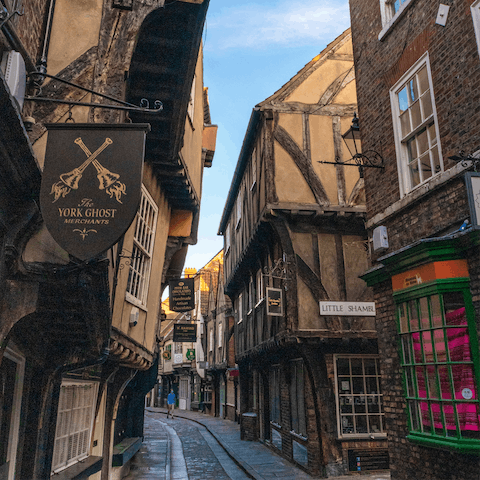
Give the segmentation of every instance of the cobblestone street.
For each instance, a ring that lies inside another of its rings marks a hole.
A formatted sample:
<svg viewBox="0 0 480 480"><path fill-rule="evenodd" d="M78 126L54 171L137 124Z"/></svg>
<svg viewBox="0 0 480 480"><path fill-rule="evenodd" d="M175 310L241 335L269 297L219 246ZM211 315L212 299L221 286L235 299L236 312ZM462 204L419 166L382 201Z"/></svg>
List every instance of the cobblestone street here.
<svg viewBox="0 0 480 480"><path fill-rule="evenodd" d="M193 412L177 411L174 419L167 419L163 409L149 408L145 416L145 437L143 446L133 459L130 473L125 480L241 480L249 479L264 480L274 479L294 480L306 480L313 477L286 461L264 445L258 442L240 441L239 425L233 422ZM390 480L389 473L379 473L374 475L351 475L344 477L337 477L331 480Z"/></svg>

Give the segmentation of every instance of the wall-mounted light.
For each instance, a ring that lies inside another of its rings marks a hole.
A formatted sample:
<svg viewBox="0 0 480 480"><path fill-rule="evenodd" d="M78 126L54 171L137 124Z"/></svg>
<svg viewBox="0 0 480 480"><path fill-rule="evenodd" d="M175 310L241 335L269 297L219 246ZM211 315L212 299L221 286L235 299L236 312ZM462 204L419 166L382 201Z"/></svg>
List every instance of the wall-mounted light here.
<svg viewBox="0 0 480 480"><path fill-rule="evenodd" d="M359 169L360 178L363 178L364 167L384 169L384 159L379 153L373 150L362 152L361 145L361 137L360 133L359 120L355 112L351 126L342 136L344 142L351 156L349 160L343 162L338 160L338 158L333 162L320 161L319 163L350 166L357 166Z"/></svg>

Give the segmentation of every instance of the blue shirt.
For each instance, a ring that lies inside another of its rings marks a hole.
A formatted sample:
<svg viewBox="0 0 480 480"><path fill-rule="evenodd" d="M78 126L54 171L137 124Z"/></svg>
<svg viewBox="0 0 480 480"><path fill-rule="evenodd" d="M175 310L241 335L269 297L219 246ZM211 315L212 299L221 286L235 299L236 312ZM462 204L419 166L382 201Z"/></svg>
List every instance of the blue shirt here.
<svg viewBox="0 0 480 480"><path fill-rule="evenodd" d="M176 398L174 393L173 392L169 394L168 393L167 400L167 404L170 405L175 404L175 398Z"/></svg>

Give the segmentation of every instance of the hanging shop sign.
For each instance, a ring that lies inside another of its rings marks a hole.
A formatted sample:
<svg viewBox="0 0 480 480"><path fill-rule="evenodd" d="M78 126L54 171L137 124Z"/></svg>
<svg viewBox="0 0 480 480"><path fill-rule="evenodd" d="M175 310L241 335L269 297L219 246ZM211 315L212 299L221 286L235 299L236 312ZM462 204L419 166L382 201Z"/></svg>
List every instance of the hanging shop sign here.
<svg viewBox="0 0 480 480"><path fill-rule="evenodd" d="M181 279L174 279L169 282L169 307L171 311L178 312L184 312L193 310L195 306L194 301L194 278L183 278Z"/></svg>
<svg viewBox="0 0 480 480"><path fill-rule="evenodd" d="M196 324L174 324L174 328L173 339L174 342L196 342Z"/></svg>
<svg viewBox="0 0 480 480"><path fill-rule="evenodd" d="M187 349L186 356L187 360L191 361L195 360L195 349Z"/></svg>
<svg viewBox="0 0 480 480"><path fill-rule="evenodd" d="M267 311L267 315L278 316L283 316L283 304L282 289L270 287L266 287Z"/></svg>
<svg viewBox="0 0 480 480"><path fill-rule="evenodd" d="M333 316L331 315L340 316L376 316L375 306L375 302L350 302L328 301L320 301L320 315Z"/></svg>
<svg viewBox="0 0 480 480"><path fill-rule="evenodd" d="M87 260L103 252L115 244L128 228L134 219L140 202L145 141L146 134L151 127L147 124L64 124L47 124L48 134L40 197L42 213L47 229L58 244L71 255L81 260Z"/></svg>

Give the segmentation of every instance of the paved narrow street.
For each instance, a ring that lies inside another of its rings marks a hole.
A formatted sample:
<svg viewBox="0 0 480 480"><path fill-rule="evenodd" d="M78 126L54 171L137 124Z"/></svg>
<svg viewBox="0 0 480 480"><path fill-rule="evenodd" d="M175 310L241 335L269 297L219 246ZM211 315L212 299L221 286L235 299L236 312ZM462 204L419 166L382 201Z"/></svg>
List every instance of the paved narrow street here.
<svg viewBox="0 0 480 480"><path fill-rule="evenodd" d="M164 409L148 408L145 417L145 439L142 447L132 460L131 472L125 480L237 480L251 479L262 480L272 479L305 480L314 478L277 455L270 449L258 442L241 441L239 426L233 422L193 412L177 411L174 419L167 419ZM337 477L335 480L390 480L390 475L383 473L373 475Z"/></svg>

